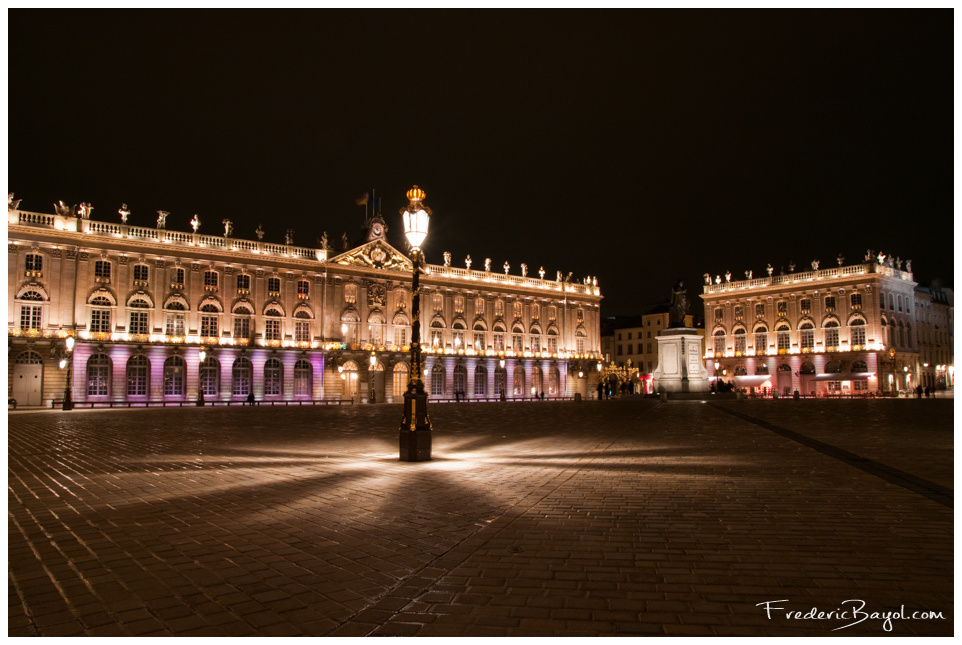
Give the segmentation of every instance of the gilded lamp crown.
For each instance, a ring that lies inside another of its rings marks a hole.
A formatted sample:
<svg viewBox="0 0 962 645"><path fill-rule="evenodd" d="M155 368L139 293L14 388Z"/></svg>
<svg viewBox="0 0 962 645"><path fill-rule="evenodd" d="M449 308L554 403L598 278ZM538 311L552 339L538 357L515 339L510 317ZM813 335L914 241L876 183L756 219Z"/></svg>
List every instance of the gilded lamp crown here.
<svg viewBox="0 0 962 645"><path fill-rule="evenodd" d="M422 201L424 199L425 195L424 191L420 189L416 184L415 186L406 193L407 198L411 201L416 202Z"/></svg>

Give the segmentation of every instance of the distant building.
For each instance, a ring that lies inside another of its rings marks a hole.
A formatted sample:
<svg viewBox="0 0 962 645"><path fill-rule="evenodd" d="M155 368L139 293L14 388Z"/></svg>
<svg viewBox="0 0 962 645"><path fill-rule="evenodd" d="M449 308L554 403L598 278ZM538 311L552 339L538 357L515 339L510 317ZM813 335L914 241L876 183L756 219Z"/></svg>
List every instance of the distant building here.
<svg viewBox="0 0 962 645"><path fill-rule="evenodd" d="M804 394L893 394L913 388L919 383L916 296L910 267L882 255L867 257L864 263L819 269L815 261L812 270L738 281L722 281L719 277L703 286L705 314L707 367L712 377L734 382L737 387L775 390L784 395L798 391Z"/></svg>
<svg viewBox="0 0 962 645"><path fill-rule="evenodd" d="M48 405L63 398L69 371L74 402L125 404L163 403L177 405L204 397L206 402L241 402L251 395L264 402L305 402L315 400L400 401L409 380L412 264L406 255L386 243L386 223L377 215L369 221L361 244L331 257L325 241L319 248L293 246L290 231L285 245L234 237L227 219L223 235L194 233L172 230L164 212L156 228L127 225L125 208L122 223L94 221L68 207L55 214L21 211L11 202L8 220L8 332L10 392L20 405ZM596 366L601 358L599 318L600 291L596 283L555 280L454 266L427 265L421 281L421 313L426 389L435 398L523 398L544 392L546 398L588 394L598 379ZM77 341L69 360L64 346L67 336Z"/></svg>
<svg viewBox="0 0 962 645"><path fill-rule="evenodd" d="M950 289L920 287L915 288L915 314L919 353L917 368L922 386L939 389L954 388L954 316L953 293Z"/></svg>
<svg viewBox="0 0 962 645"><path fill-rule="evenodd" d="M611 335L602 339L603 354L610 356L607 360L621 367L631 367L639 372L633 380L642 382L642 389L637 391L648 392L652 372L658 365L658 350L656 336L670 324L670 305L664 304L651 308L637 320L628 322L634 322L629 326L622 326L612 329ZM695 326L695 316L690 314L685 316L685 326L690 328ZM704 336L704 329L699 329L699 334ZM606 343L611 350L605 352Z"/></svg>

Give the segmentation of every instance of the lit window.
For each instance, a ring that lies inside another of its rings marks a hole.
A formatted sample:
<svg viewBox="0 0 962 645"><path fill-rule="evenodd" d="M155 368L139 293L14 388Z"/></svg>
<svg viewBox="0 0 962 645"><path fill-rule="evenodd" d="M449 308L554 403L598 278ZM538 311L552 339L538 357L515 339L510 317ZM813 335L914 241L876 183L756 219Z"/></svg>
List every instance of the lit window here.
<svg viewBox="0 0 962 645"><path fill-rule="evenodd" d="M148 392L149 360L143 355L136 355L128 359L126 371L127 385L127 396L146 396Z"/></svg>
<svg viewBox="0 0 962 645"><path fill-rule="evenodd" d="M90 357L87 362L87 396L105 396L109 394L110 369L111 365L109 357L104 354L95 354Z"/></svg>
<svg viewBox="0 0 962 645"><path fill-rule="evenodd" d="M219 362L213 357L208 355L200 366L200 380L203 393L206 396L217 396L219 392L219 381L220 369Z"/></svg>
<svg viewBox="0 0 962 645"><path fill-rule="evenodd" d="M109 280L111 273L111 263L107 261L100 260L95 262L95 277L98 278Z"/></svg>
<svg viewBox="0 0 962 645"><path fill-rule="evenodd" d="M282 395L282 366L279 360L275 358L271 358L265 362L264 371L264 394L270 396Z"/></svg>
<svg viewBox="0 0 962 645"><path fill-rule="evenodd" d="M294 370L294 396L310 396L312 393L312 373L313 371L311 363L305 359L300 359L295 363Z"/></svg>
<svg viewBox="0 0 962 645"><path fill-rule="evenodd" d="M836 307L836 301L834 296L825 296L825 309L828 311L834 311Z"/></svg>
<svg viewBox="0 0 962 645"><path fill-rule="evenodd" d="M305 320L295 320L294 329L296 342L310 342L311 338L310 329L310 322Z"/></svg>
<svg viewBox="0 0 962 645"><path fill-rule="evenodd" d="M299 280L297 283L297 295L299 299L306 299L309 297L310 289L310 282L307 280Z"/></svg>
<svg viewBox="0 0 962 645"><path fill-rule="evenodd" d="M280 295L280 279L276 277L271 277L267 279L268 291L268 296L276 298Z"/></svg>
<svg viewBox="0 0 962 645"><path fill-rule="evenodd" d="M147 286L149 274L149 266L140 264L133 267L133 274L134 284L137 286Z"/></svg>
<svg viewBox="0 0 962 645"><path fill-rule="evenodd" d="M825 347L829 350L838 348L839 344L839 336L838 323L834 321L829 321L824 324L825 330Z"/></svg>
<svg viewBox="0 0 962 645"><path fill-rule="evenodd" d="M431 376L431 394L434 396L440 396L444 394L444 385L445 375L443 366L439 363L435 363L432 369Z"/></svg>
<svg viewBox="0 0 962 645"><path fill-rule="evenodd" d="M104 309L91 309L91 321L90 332L110 332L110 310Z"/></svg>
<svg viewBox="0 0 962 645"><path fill-rule="evenodd" d="M252 365L249 359L242 357L234 361L232 372L232 394L236 396L246 396L252 392Z"/></svg>
<svg viewBox="0 0 962 645"><path fill-rule="evenodd" d="M251 276L247 274L239 274L236 279L238 295L249 295L250 293Z"/></svg>
<svg viewBox="0 0 962 645"><path fill-rule="evenodd" d="M21 305L20 316L20 328L26 330L40 330L42 322L42 306L38 305Z"/></svg>
<svg viewBox="0 0 962 645"><path fill-rule="evenodd" d="M185 391L185 386L186 366L184 360L178 356L172 356L165 361L163 374L164 380L164 394L170 396L183 396Z"/></svg>
<svg viewBox="0 0 962 645"><path fill-rule="evenodd" d="M204 285L207 290L215 290L218 286L218 272L211 270L207 270L204 275Z"/></svg>
<svg viewBox="0 0 962 645"><path fill-rule="evenodd" d="M485 396L487 392L486 384L487 378L487 370L482 364L478 364L475 369L474 394L477 396Z"/></svg>
<svg viewBox="0 0 962 645"><path fill-rule="evenodd" d="M800 346L802 351L812 351L814 348L814 328L811 323L805 322L800 327Z"/></svg>
<svg viewBox="0 0 962 645"><path fill-rule="evenodd" d="M862 295L859 293L853 293L850 297L851 308L860 308L862 305Z"/></svg>
<svg viewBox="0 0 962 645"><path fill-rule="evenodd" d="M747 346L746 335L746 331L743 329L738 329L734 331L735 355L743 355L746 351Z"/></svg>

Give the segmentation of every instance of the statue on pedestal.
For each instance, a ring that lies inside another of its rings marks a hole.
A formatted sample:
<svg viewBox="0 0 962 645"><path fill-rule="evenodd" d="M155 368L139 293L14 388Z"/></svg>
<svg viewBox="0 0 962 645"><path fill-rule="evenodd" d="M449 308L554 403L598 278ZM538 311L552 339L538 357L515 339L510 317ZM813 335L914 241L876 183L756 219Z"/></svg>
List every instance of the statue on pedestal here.
<svg viewBox="0 0 962 645"><path fill-rule="evenodd" d="M670 327L685 327L685 317L688 313L689 307L689 303L687 293L683 282L680 278L672 290L669 318L669 323Z"/></svg>

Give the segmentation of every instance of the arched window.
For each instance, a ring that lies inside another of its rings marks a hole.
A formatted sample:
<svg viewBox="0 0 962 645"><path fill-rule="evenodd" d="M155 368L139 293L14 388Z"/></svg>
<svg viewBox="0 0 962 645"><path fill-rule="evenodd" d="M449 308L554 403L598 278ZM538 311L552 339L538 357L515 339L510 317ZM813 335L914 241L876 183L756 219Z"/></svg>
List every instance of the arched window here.
<svg viewBox="0 0 962 645"><path fill-rule="evenodd" d="M558 395L561 393L560 384L560 371L558 367L552 366L549 370L548 395Z"/></svg>
<svg viewBox="0 0 962 645"><path fill-rule="evenodd" d="M576 343L576 352L582 355L585 351L585 345L587 336L586 332L584 328L579 326L579 327L576 331L575 337Z"/></svg>
<svg viewBox="0 0 962 645"><path fill-rule="evenodd" d="M523 366L517 364L513 371L513 395L518 396L525 396L525 374Z"/></svg>
<svg viewBox="0 0 962 645"><path fill-rule="evenodd" d="M200 366L200 379L202 391L205 396L215 397L219 394L220 372L220 365L218 360L214 357L208 354Z"/></svg>
<svg viewBox="0 0 962 645"><path fill-rule="evenodd" d="M444 394L445 376L444 366L440 362L436 362L432 368L431 377L431 394L434 396L441 396Z"/></svg>
<svg viewBox="0 0 962 645"><path fill-rule="evenodd" d="M859 360L853 362L851 368L851 372L856 373L863 373L868 371L867 362Z"/></svg>
<svg viewBox="0 0 962 645"><path fill-rule="evenodd" d="M409 323L405 315L396 315L393 320L394 330L394 345L399 349L403 350L407 345L408 331Z"/></svg>
<svg viewBox="0 0 962 645"><path fill-rule="evenodd" d="M533 326L530 330L529 340L530 342L530 350L536 353L541 351L541 333L539 327Z"/></svg>
<svg viewBox="0 0 962 645"><path fill-rule="evenodd" d="M460 364L455 366L453 373L453 387L456 394L460 393L462 395L466 393L466 381L467 371L464 365Z"/></svg>
<svg viewBox="0 0 962 645"><path fill-rule="evenodd" d="M483 364L479 363L475 368L474 383L474 392L475 396L486 396L487 392L487 371Z"/></svg>
<svg viewBox="0 0 962 645"><path fill-rule="evenodd" d="M841 373L841 363L837 361L830 361L826 364L825 369L826 373Z"/></svg>
<svg viewBox="0 0 962 645"><path fill-rule="evenodd" d="M409 369L407 364L403 362L395 363L393 374L393 387L395 402L399 401L406 391L409 379L408 376Z"/></svg>
<svg viewBox="0 0 962 645"><path fill-rule="evenodd" d="M167 304L165 308L165 334L168 336L183 337L185 334L185 308L183 304L177 301L172 301Z"/></svg>
<svg viewBox="0 0 962 645"><path fill-rule="evenodd" d="M755 367L755 375L768 375L769 373L768 365L763 362L758 362Z"/></svg>
<svg viewBox="0 0 962 645"><path fill-rule="evenodd" d="M294 366L294 396L312 396L312 377L313 369L311 363L305 359L299 359Z"/></svg>
<svg viewBox="0 0 962 645"><path fill-rule="evenodd" d="M558 334L556 329L548 327L550 328L547 331L547 351L551 354L556 354L558 351Z"/></svg>
<svg viewBox="0 0 962 645"><path fill-rule="evenodd" d="M835 351L839 346L839 335L838 322L832 320L824 322L823 327L825 330L825 345L826 351Z"/></svg>
<svg viewBox="0 0 962 645"><path fill-rule="evenodd" d="M136 355L130 357L127 362L126 370L127 388L127 396L146 396L149 392L149 361L145 355Z"/></svg>
<svg viewBox="0 0 962 645"><path fill-rule="evenodd" d="M38 330L42 329L42 316L43 306L38 304L29 304L35 302L42 302L46 299L37 291L31 290L25 292L19 296L18 300L27 302L20 304L20 328L24 330Z"/></svg>
<svg viewBox="0 0 962 645"><path fill-rule="evenodd" d="M523 327L519 325L514 325L512 332L512 350L519 353L524 351L524 331Z"/></svg>
<svg viewBox="0 0 962 645"><path fill-rule="evenodd" d="M756 355L761 354L766 354L768 349L767 334L767 327L763 326L756 327L754 334L755 351Z"/></svg>
<svg viewBox="0 0 962 645"><path fill-rule="evenodd" d="M543 383L543 376L541 368L537 366L532 367L531 381L532 385L531 390L532 395L535 396L539 395L544 390Z"/></svg>
<svg viewBox="0 0 962 645"><path fill-rule="evenodd" d="M455 350L462 350L465 346L465 324L459 320L454 322L452 326L453 342Z"/></svg>
<svg viewBox="0 0 962 645"><path fill-rule="evenodd" d="M170 356L164 363L163 373L164 383L164 396L184 396L185 392L186 366L185 361L179 356Z"/></svg>
<svg viewBox="0 0 962 645"><path fill-rule="evenodd" d="M905 347L904 325L902 321L898 321L898 347Z"/></svg>
<svg viewBox="0 0 962 645"><path fill-rule="evenodd" d="M281 362L276 358L270 358L265 362L264 369L264 392L265 396L278 396L282 394L283 371Z"/></svg>
<svg viewBox="0 0 962 645"><path fill-rule="evenodd" d="M506 392L506 368L499 366L495 368L494 380L495 394L500 396Z"/></svg>
<svg viewBox="0 0 962 645"><path fill-rule="evenodd" d="M743 328L738 328L733 331L734 338L735 354L736 356L745 355L747 345L746 338L746 330Z"/></svg>
<svg viewBox="0 0 962 645"><path fill-rule="evenodd" d="M479 352L483 351L485 348L485 333L486 329L483 323L479 321L474 323L473 330L473 335L474 349Z"/></svg>
<svg viewBox="0 0 962 645"><path fill-rule="evenodd" d="M905 326L906 332L906 346L910 348L913 344L912 341L911 324L912 323L906 322Z"/></svg>
<svg viewBox="0 0 962 645"><path fill-rule="evenodd" d="M250 340L253 336L252 310L243 305L234 306L233 313L234 317L233 338L236 339Z"/></svg>
<svg viewBox="0 0 962 645"><path fill-rule="evenodd" d="M354 344L358 343L358 329L360 321L359 313L352 309L346 309L341 316L341 322L342 342L350 344Z"/></svg>
<svg viewBox="0 0 962 645"><path fill-rule="evenodd" d="M342 367L341 377L343 384L342 396L350 398L357 394L359 385L358 376L359 367L354 361L346 361Z"/></svg>
<svg viewBox="0 0 962 645"><path fill-rule="evenodd" d="M865 321L857 317L850 322L850 338L851 350L863 349L866 343Z"/></svg>
<svg viewBox="0 0 962 645"><path fill-rule="evenodd" d="M801 323L799 327L800 341L800 347L802 352L811 352L814 348L814 326L809 320Z"/></svg>
<svg viewBox="0 0 962 645"><path fill-rule="evenodd" d="M43 362L41 355L33 351L27 350L18 354L15 360L15 364L42 364Z"/></svg>
<svg viewBox="0 0 962 645"><path fill-rule="evenodd" d="M111 317L111 311L108 307L112 307L112 302L107 298L103 296L98 296L91 299L89 304L93 306L91 310L91 315L90 332L105 333L112 331L110 323Z"/></svg>
<svg viewBox="0 0 962 645"><path fill-rule="evenodd" d="M743 376L747 375L747 368L743 365L738 365L735 369L734 374L737 376Z"/></svg>
<svg viewBox="0 0 962 645"><path fill-rule="evenodd" d="M726 335L724 330L720 329L714 332L713 339L713 350L715 356L723 356L725 352Z"/></svg>
<svg viewBox="0 0 962 645"><path fill-rule="evenodd" d="M271 307L264 312L264 320L265 324L264 331L264 339L268 341L280 341L282 337L281 324L282 313L278 309Z"/></svg>
<svg viewBox="0 0 962 645"><path fill-rule="evenodd" d="M201 317L201 331L200 335L205 338L216 338L219 333L219 320L220 308L215 304L208 302L200 307Z"/></svg>
<svg viewBox="0 0 962 645"><path fill-rule="evenodd" d="M791 344L790 339L790 327L785 323L781 323L776 326L776 335L777 349L779 354L786 354L790 349Z"/></svg>
<svg viewBox="0 0 962 645"><path fill-rule="evenodd" d="M380 346L384 344L384 336L385 320L383 315L378 311L374 311L368 316L369 334L369 341L375 346Z"/></svg>
<svg viewBox="0 0 962 645"><path fill-rule="evenodd" d="M436 319L431 322L430 329L430 347L439 348L443 347L443 324L440 320Z"/></svg>
<svg viewBox="0 0 962 645"><path fill-rule="evenodd" d="M232 371L232 395L237 396L246 396L252 393L252 375L253 373L251 361L245 357L239 357L234 361Z"/></svg>
<svg viewBox="0 0 962 645"><path fill-rule="evenodd" d="M92 355L88 360L86 372L87 378L87 396L106 396L109 394L111 370L111 363L110 358L105 354L100 353Z"/></svg>
<svg viewBox="0 0 962 645"><path fill-rule="evenodd" d="M815 375L816 371L813 363L809 362L806 362L801 365L800 372L802 374L811 375Z"/></svg>

